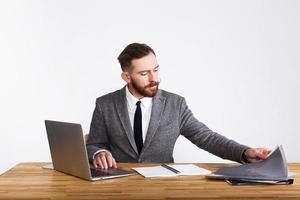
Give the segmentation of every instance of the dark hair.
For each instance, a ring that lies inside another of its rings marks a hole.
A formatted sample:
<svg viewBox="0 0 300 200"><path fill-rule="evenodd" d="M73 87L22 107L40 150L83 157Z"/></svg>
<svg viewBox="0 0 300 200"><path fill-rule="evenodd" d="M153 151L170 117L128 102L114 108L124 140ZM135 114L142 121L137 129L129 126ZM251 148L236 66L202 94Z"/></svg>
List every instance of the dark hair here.
<svg viewBox="0 0 300 200"><path fill-rule="evenodd" d="M131 65L131 61L134 59L138 59L148 55L149 53L153 53L155 56L155 53L153 49L147 45L145 44L137 43L133 43L126 46L126 47L121 53L118 58L118 60L121 66L123 72L129 69Z"/></svg>

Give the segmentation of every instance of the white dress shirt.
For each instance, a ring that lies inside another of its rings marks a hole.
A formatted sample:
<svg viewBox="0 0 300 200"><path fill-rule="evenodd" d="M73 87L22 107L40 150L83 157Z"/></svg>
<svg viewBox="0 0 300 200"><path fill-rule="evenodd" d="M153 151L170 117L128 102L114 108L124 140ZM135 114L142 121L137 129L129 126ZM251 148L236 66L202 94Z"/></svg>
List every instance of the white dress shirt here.
<svg viewBox="0 0 300 200"><path fill-rule="evenodd" d="M152 104L152 98L150 97L144 97L141 99L139 99L133 96L130 92L127 85L126 90L126 92L127 106L129 117L132 129L133 131L134 129L134 125L133 127L134 121L134 117L136 109L136 103L139 101L141 101L141 105L142 117L142 128L143 142L145 141L147 132L148 129L151 116Z"/></svg>

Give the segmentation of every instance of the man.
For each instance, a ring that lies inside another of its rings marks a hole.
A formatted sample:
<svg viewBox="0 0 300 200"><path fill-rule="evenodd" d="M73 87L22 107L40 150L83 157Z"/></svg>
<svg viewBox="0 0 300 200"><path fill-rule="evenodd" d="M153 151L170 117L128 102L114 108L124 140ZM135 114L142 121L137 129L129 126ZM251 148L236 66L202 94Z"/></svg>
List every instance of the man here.
<svg viewBox="0 0 300 200"><path fill-rule="evenodd" d="M96 107L94 111L90 129L90 134L87 143L88 155L94 166L100 168L117 167L116 162L173 162L173 151L175 143L179 135L182 135L199 147L215 155L225 159L229 159L238 162L255 162L266 158L270 151L268 148L249 148L212 131L205 125L197 120L189 109L184 98L178 95L162 90L158 89L159 84L158 77L159 67L154 50L145 44L134 43L127 46L118 57L122 70L122 79L128 84L121 89L98 98L96 101Z"/></svg>

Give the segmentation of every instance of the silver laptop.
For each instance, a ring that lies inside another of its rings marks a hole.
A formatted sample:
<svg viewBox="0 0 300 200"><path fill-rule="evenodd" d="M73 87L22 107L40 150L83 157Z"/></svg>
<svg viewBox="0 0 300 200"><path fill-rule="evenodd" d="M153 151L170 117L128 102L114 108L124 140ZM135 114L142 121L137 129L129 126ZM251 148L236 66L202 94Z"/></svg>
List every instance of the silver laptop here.
<svg viewBox="0 0 300 200"><path fill-rule="evenodd" d="M61 122L55 121L45 120L45 122L50 150L54 169L61 172L92 181L96 180L112 178L128 176L134 174L134 172L120 169L112 168L106 170L94 169L92 164L91 167L88 158L81 125L80 124Z"/></svg>

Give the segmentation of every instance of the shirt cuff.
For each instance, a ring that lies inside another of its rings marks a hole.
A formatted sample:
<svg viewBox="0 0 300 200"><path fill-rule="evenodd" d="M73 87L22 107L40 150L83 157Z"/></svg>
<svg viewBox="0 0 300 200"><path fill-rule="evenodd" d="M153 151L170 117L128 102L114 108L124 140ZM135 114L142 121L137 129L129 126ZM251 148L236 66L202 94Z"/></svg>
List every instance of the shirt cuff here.
<svg viewBox="0 0 300 200"><path fill-rule="evenodd" d="M94 159L96 155L97 154L101 152L105 152L104 151L111 153L107 150L105 149L100 149L96 151L93 155L92 159L94 160Z"/></svg>

